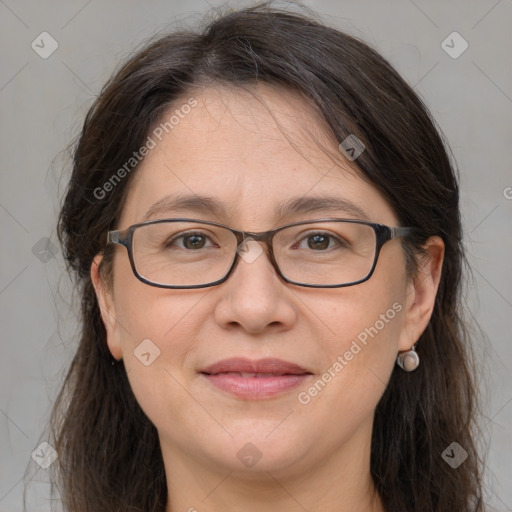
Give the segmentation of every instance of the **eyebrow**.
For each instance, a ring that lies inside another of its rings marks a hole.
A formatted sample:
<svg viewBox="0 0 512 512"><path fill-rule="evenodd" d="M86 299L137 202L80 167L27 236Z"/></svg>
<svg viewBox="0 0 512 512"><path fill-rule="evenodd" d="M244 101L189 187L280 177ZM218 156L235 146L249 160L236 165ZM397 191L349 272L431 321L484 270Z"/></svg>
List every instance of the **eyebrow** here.
<svg viewBox="0 0 512 512"><path fill-rule="evenodd" d="M291 198L277 205L275 209L275 213L277 217L282 218L295 214L304 213L312 213L327 212L347 214L355 218L362 220L369 220L369 216L361 207L346 199L335 196L305 196L301 197ZM153 204L144 215L143 221L147 221L158 215L181 211L188 211L205 215L212 215L220 218L226 216L226 208L223 203L209 196L189 195L182 195L174 196L168 195Z"/></svg>
<svg viewBox="0 0 512 512"><path fill-rule="evenodd" d="M220 217L225 214L225 209L221 203L211 197L194 195L186 195L170 196L164 197L152 205L145 214L143 218L144 221L149 220L157 215L185 210L202 214L212 214L215 216Z"/></svg>
<svg viewBox="0 0 512 512"><path fill-rule="evenodd" d="M305 197L292 198L280 204L276 209L276 215L282 217L298 213L307 213L330 212L336 213L341 212L362 220L369 220L368 214L359 206L347 199L335 196L303 196Z"/></svg>

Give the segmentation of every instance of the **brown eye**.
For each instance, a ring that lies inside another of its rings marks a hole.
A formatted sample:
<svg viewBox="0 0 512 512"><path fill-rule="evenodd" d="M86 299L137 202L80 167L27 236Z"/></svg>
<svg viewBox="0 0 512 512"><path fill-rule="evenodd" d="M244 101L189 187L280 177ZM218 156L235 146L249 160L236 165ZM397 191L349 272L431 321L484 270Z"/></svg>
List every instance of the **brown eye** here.
<svg viewBox="0 0 512 512"><path fill-rule="evenodd" d="M307 238L308 242L308 247L311 249L327 249L329 246L329 237L325 235L314 235Z"/></svg>
<svg viewBox="0 0 512 512"><path fill-rule="evenodd" d="M342 239L326 232L319 232L317 233L311 233L301 239L294 247L300 249L310 249L313 251L322 252L330 249L346 247L347 243Z"/></svg>
<svg viewBox="0 0 512 512"><path fill-rule="evenodd" d="M213 245L210 240L210 245L206 245L210 238L201 233L190 233L188 234L184 234L174 237L165 244L166 248L176 246L181 249L194 250L202 249L206 247L212 247Z"/></svg>
<svg viewBox="0 0 512 512"><path fill-rule="evenodd" d="M204 247L206 238L204 236L195 234L189 236L183 237L184 242L183 245L188 249L199 249Z"/></svg>

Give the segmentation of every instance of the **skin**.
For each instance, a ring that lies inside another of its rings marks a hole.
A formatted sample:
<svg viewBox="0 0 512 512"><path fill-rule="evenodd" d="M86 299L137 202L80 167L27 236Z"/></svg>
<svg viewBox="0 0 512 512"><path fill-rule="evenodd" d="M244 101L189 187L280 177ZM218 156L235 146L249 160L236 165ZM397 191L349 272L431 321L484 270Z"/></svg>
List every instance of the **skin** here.
<svg viewBox="0 0 512 512"><path fill-rule="evenodd" d="M91 270L112 356L123 359L131 385L139 404L158 430L170 496L166 511L265 511L269 509L283 511L384 511L370 476L370 445L374 410L393 371L398 351L409 350L429 323L439 281L444 251L442 239L433 236L425 245L429 256L421 261L417 277L408 279L400 239L385 243L374 274L366 283L340 289L301 288L280 280L264 251L252 264L241 260L231 277L221 285L197 290L168 290L145 285L133 275L125 249L116 246L112 287L106 286L98 270L101 254L95 258ZM220 217L191 211L162 212L154 218L189 217L221 222L235 228L261 232L291 222L324 218L355 218L345 212L303 213L284 218L275 217L274 207L286 198L334 194L358 204L372 221L394 226L399 224L392 208L375 187L359 178L337 149L337 143L324 132L321 120L298 95L258 85L259 100L247 91L210 88L193 94L198 103L146 157L133 178L118 227L122 230L140 221L151 206L169 193L207 195L225 203L226 213ZM312 383L270 399L251 401L233 397L211 386L197 371L226 357L243 356L253 359L276 357L304 366L318 379L351 345L359 333L376 322L396 301L403 307L308 404L301 404L296 397ZM150 339L160 349L160 356L146 367L133 354L143 339ZM253 467L244 466L236 453L250 441L262 455ZM312 135L322 142L338 165L312 141Z"/></svg>

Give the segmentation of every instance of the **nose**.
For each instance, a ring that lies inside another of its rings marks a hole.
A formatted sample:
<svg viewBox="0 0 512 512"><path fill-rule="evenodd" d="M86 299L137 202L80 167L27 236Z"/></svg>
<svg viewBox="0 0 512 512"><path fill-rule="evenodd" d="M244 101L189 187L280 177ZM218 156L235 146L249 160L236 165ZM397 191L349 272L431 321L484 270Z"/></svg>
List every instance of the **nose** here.
<svg viewBox="0 0 512 512"><path fill-rule="evenodd" d="M286 284L278 275L269 258L264 245L252 240L245 243L239 250L237 266L227 280L218 287L220 298L215 308L215 320L224 329L240 328L251 334L255 334L270 330L274 332L289 330L297 320L297 309L293 301L293 295Z"/></svg>

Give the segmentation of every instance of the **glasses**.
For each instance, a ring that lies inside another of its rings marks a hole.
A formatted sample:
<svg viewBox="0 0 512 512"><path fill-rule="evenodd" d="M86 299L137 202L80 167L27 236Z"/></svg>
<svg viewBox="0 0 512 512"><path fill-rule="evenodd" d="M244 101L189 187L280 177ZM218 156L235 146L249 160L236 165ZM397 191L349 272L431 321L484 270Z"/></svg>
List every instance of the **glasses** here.
<svg viewBox="0 0 512 512"><path fill-rule="evenodd" d="M183 218L174 218L149 221L133 225L123 231L108 231L107 243L122 245L127 249L132 269L137 279L149 285L164 288L187 289L215 286L226 281L236 267L240 256L250 263L247 250L249 242L264 242L268 247L268 257L280 277L286 282L299 286L321 288L335 288L355 285L367 281L373 274L381 248L388 240L409 235L413 228L405 227L393 227L359 220L343 219L324 219L296 222L264 232L249 232L237 230L216 222ZM262 253L261 247L254 246Z"/></svg>

